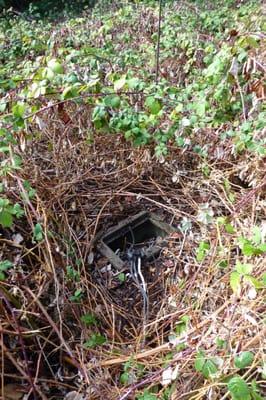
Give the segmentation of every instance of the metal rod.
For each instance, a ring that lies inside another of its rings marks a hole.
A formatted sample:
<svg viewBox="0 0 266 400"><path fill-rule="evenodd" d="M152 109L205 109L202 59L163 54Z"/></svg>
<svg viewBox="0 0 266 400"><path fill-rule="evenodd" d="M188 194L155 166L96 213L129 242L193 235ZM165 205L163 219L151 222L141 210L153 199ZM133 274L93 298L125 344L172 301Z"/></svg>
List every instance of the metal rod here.
<svg viewBox="0 0 266 400"><path fill-rule="evenodd" d="M161 26L162 8L162 0L159 0L159 19L158 23L157 40L156 58L156 75L155 80L157 85L159 77L159 72L160 54L160 44L161 30Z"/></svg>

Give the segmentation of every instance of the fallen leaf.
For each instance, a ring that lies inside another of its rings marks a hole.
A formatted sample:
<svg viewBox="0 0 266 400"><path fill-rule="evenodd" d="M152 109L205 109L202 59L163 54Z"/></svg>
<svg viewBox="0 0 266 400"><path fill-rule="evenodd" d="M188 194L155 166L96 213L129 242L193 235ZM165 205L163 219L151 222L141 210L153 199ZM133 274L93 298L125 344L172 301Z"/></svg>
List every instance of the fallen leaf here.
<svg viewBox="0 0 266 400"><path fill-rule="evenodd" d="M85 400L85 396L81 394L76 391L72 391L68 393L64 398L64 400Z"/></svg>
<svg viewBox="0 0 266 400"><path fill-rule="evenodd" d="M7 400L21 400L24 395L26 391L25 388L19 385L15 384L8 384L4 386L4 399Z"/></svg>
<svg viewBox="0 0 266 400"><path fill-rule="evenodd" d="M179 366L178 365L173 369L172 367L168 367L167 369L163 371L161 384L164 386L166 386L168 385L177 378L178 374L178 370Z"/></svg>

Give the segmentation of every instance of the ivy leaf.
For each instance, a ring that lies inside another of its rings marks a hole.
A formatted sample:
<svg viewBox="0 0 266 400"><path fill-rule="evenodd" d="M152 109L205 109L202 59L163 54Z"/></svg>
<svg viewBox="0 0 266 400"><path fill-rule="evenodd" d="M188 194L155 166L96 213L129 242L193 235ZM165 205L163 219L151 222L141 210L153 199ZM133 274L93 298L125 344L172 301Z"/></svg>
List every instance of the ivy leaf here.
<svg viewBox="0 0 266 400"><path fill-rule="evenodd" d="M249 387L245 381L239 376L233 376L235 377L231 378L227 385L228 389L232 396L232 400L251 400L250 390Z"/></svg>
<svg viewBox="0 0 266 400"><path fill-rule="evenodd" d="M239 354L239 355L235 357L234 362L235 367L241 369L245 368L250 365L251 365L254 359L254 357L253 353L248 351L245 351Z"/></svg>

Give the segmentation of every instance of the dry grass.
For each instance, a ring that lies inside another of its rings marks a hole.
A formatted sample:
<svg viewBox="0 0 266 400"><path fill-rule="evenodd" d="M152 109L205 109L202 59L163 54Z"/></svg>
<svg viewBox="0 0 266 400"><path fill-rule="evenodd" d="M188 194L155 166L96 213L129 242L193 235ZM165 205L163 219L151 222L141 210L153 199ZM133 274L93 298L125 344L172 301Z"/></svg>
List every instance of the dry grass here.
<svg viewBox="0 0 266 400"><path fill-rule="evenodd" d="M164 371L178 366L178 377L173 383L169 400L224 400L229 398L224 377L235 376L234 356L245 349L255 354L254 362L242 373L249 383L255 378L265 392L266 388L259 369L265 356L265 289L260 289L254 295L249 284L243 284L239 293L235 295L230 286L230 275L237 261L246 262L247 258L240 251L237 240L241 236L248 237L255 224L265 233L266 189L265 159L256 155L233 155L231 140L220 142L220 132L229 128L226 123L217 130L213 129L199 131L194 139L200 146L210 142L208 158L204 160L193 152L179 150L170 142L168 155L162 161L156 158L152 147L135 148L120 135L95 135L91 120L91 106L68 101L53 107L44 102L42 110L28 123L28 131L18 134L19 145L15 150L23 159L23 169L8 175L5 184L8 189L8 198L19 201L19 191L25 192L22 181L27 180L36 191L34 199L25 201L25 217L17 221L12 229L0 229L0 258L13 260L14 267L0 286L1 395L4 400L25 399L60 399L71 400L70 393L76 391L76 400L134 400L145 389L157 387L156 398L164 400L165 387L161 384ZM150 311L144 335L141 295L130 278L121 285L113 275L100 272L109 263L95 251L94 240L97 233L142 210L153 211L177 229L158 258L145 266L145 278L148 285ZM218 355L223 362L220 375L212 380L206 380L195 370L194 363L198 349L205 349L207 359ZM157 18L148 10L143 10L139 24L128 33L136 37L136 48L150 41ZM266 270L265 255L248 257L248 262L254 264L253 277L259 279ZM87 349L84 344L95 332L106 337L106 344ZM210 250L202 261L197 260L197 249L201 241L209 242ZM43 226L43 239L37 243L32 240L32 232L36 222ZM218 216L225 216L235 229L230 235L216 220ZM100 323L87 327L80 318L87 313L95 315ZM175 331L183 316L189 316L188 327L179 337ZM121 374L126 370L131 375L127 384L120 383ZM210 214L209 225L204 222L204 204ZM70 300L77 289L82 291L79 301ZM77 270L78 278L68 273L68 265ZM162 70L162 75L172 82L171 72ZM226 347L218 348L216 338L225 341ZM99 36L95 45L100 47L104 37ZM143 102L143 98L132 96L131 101ZM188 230L180 229L184 223L190 223ZM220 262L225 260L228 266L221 268ZM69 30L60 35L75 35ZM144 25L147 35L142 37Z"/></svg>
<svg viewBox="0 0 266 400"><path fill-rule="evenodd" d="M1 342L2 346L2 378L4 382L15 382L21 393L35 394L35 398L51 399L75 389L91 399L134 399L139 390L160 384L166 364L166 356L171 354L168 366L179 366L179 373L171 399L226 399L226 384L218 380L207 384L194 368L195 354L199 348L205 349L208 358L218 354L224 361L223 374L234 374L233 356L241 350L250 350L256 354L253 364L244 374L250 379L255 377L263 355L265 329L263 324L264 300L261 294L250 300L248 287L243 287L240 296L233 295L229 283L229 276L237 259L242 259L235 242L235 236L246 236L253 225L261 222L265 215L265 182L257 176L257 189L244 188L233 181L239 179L238 168L233 160L209 163L210 176L203 178L201 160L173 149L162 164L152 157L152 149L134 149L120 137L102 136L89 146L82 134L77 135L75 126L70 124L64 129L56 113L49 112L41 114L45 125L42 131L42 138L31 143L21 155L26 167L9 181L10 193L16 199L16 185L26 178L37 191L36 201L27 203L25 219L16 225L13 231L1 233L1 256L12 255L15 267L8 279L1 284L2 302ZM170 238L167 246L158 259L148 265L146 273L151 307L144 346L141 297L131 280L118 287L108 288L108 277L101 276L98 268L107 264L94 253L94 262L90 261L95 233L142 209L152 210L177 228L184 217L191 219L192 229L186 233L179 231ZM213 223L207 228L198 220L199 206L206 203L214 210L214 216L227 215L236 229L237 235L227 234ZM177 352L168 338L183 315L189 316L189 328L174 344L185 343ZM86 349L82 344L95 331L105 335L107 343L94 349ZM209 241L211 250L201 264L195 259L195 250L202 239ZM132 383L125 388L119 381L124 363L131 361ZM38 221L43 224L44 238L40 243L31 243L32 226ZM94 313L101 324L93 328L84 326L80 318L85 313ZM76 266L80 274L80 282L67 279L66 265ZM254 258L256 278L266 271L263 256ZM222 184L225 178L232 182L230 191L237 198L233 207ZM75 303L69 299L78 286L83 291L82 301ZM221 246L227 251L228 268L222 269L217 265L225 255L220 253ZM218 350L215 341L217 337L227 341L227 348ZM13 239L18 232L24 239L17 245ZM180 172L176 183L172 179L176 172Z"/></svg>

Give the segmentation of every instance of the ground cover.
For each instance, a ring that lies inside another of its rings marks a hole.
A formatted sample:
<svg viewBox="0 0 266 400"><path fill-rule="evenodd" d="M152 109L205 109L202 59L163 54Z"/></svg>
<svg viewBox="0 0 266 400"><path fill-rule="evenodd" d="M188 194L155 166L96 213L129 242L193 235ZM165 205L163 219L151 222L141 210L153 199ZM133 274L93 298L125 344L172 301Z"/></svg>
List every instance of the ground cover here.
<svg viewBox="0 0 266 400"><path fill-rule="evenodd" d="M227 2L166 2L162 7L161 34L158 42L159 10L156 2L114 4L109 10L101 5L77 18L61 21L31 20L4 13L0 22L1 53L0 60L0 151L1 157L0 230L1 390L3 399L135 399L139 400L210 399L259 400L265 397L265 280L266 276L265 161L265 6L259 1ZM118 272L97 251L94 241L97 233L142 210L152 211L175 228L158 257L144 264L143 274L147 287L149 306L148 314L143 316L143 294L127 269Z"/></svg>

